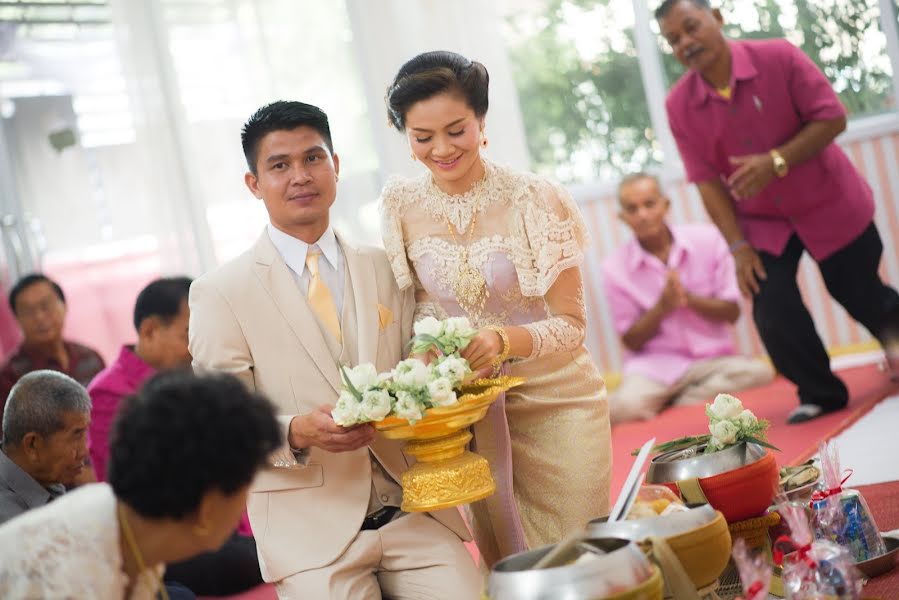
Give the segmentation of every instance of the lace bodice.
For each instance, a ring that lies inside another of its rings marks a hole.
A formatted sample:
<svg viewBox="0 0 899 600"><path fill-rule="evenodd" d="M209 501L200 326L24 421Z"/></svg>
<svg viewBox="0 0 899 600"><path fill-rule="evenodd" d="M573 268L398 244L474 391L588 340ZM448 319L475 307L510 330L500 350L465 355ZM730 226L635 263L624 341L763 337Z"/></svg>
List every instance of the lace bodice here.
<svg viewBox="0 0 899 600"><path fill-rule="evenodd" d="M578 268L583 263L586 230L577 207L565 189L535 175L517 172L485 161L485 177L464 195L449 195L438 189L428 173L412 180L393 178L386 185L381 197L382 227L385 246L400 288L415 285L417 302L416 318L467 315L477 325L520 325L528 329L534 342L532 356L576 348L583 342L585 327L583 295ZM474 314L464 311L454 292L453 284L465 252L470 263L486 280L488 294L483 309Z"/></svg>
<svg viewBox="0 0 899 600"><path fill-rule="evenodd" d="M115 498L109 485L101 483L84 486L40 508L28 512L10 521L0 529L0 598L16 598L26 600L51 598L60 600L94 598L122 600L129 581L122 569ZM144 571L134 586L128 600L150 600L155 598L157 576L163 572L161 566L156 569Z"/></svg>

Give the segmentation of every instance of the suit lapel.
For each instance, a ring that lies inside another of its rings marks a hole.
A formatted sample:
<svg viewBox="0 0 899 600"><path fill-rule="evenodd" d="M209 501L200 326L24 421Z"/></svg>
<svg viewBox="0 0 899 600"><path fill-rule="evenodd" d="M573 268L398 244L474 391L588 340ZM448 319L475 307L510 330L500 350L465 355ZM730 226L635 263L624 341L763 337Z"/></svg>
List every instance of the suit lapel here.
<svg viewBox="0 0 899 600"><path fill-rule="evenodd" d="M335 391L339 393L341 386L338 369L312 311L298 288L290 270L269 239L267 231L264 231L255 248L255 262L253 268L255 274L268 292L283 317L299 340L313 362Z"/></svg>
<svg viewBox="0 0 899 600"><path fill-rule="evenodd" d="M357 352L360 364L371 363L378 367L377 360L378 341L380 328L379 324L377 282L374 269L374 264L370 256L364 255L338 235L338 239L343 250L352 287L357 323ZM401 475L410 465L396 443L379 435L369 447L378 461L388 474L398 482L402 482Z"/></svg>
<svg viewBox="0 0 899 600"><path fill-rule="evenodd" d="M343 250L352 287L358 327L357 338L357 353L359 364L372 363L377 367L376 363L379 328L377 304L378 298L376 279L374 271L374 265L370 257L359 253L357 249L345 242L342 236L337 236Z"/></svg>

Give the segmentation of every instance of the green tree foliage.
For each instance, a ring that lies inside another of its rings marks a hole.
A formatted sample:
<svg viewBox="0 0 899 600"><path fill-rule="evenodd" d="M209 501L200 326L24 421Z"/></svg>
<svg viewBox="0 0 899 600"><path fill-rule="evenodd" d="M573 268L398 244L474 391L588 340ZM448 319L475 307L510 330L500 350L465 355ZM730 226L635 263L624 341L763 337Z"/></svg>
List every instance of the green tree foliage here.
<svg viewBox="0 0 899 600"><path fill-rule="evenodd" d="M537 169L567 180L612 175L617 172L642 167L660 158L651 145L650 119L635 50L631 42L622 52L604 52L589 59L580 55L574 42L562 33L571 21L564 9L589 10L596 5L608 5L608 0L548 0L544 11L535 18L527 14L510 18L511 28L532 29L532 34L523 36L510 49L510 57L522 107L530 152ZM632 30L625 31L627 41L632 40Z"/></svg>
<svg viewBox="0 0 899 600"><path fill-rule="evenodd" d="M607 49L589 57L580 52L572 33L578 20L597 12L607 16L614 5L620 9L622 2L613 0L544 0L539 11L508 16L511 62L522 106L530 153L537 169L567 181L613 177L623 172L650 167L663 159L653 136L633 38L633 29L613 22L591 33L603 40ZM895 109L896 101L892 96L890 64L886 54L884 37L879 29L878 3L855 0L722 0L718 3L725 18L727 35L734 38L764 38L785 37L803 49L823 70L852 115L863 115ZM660 38L665 73L671 84L684 72Z"/></svg>
<svg viewBox="0 0 899 600"><path fill-rule="evenodd" d="M785 37L798 46L819 66L831 82L850 114L861 115L881 112L895 106L895 101L891 97L891 71L885 48L885 41L879 29L879 11L877 2L860 2L856 0L724 0L719 4L726 23L725 32L731 38L758 39ZM869 64L865 56L871 54L870 46L880 45L880 56ZM676 78L682 71L681 66L672 60L677 69L668 73ZM740 18L748 14L750 18Z"/></svg>

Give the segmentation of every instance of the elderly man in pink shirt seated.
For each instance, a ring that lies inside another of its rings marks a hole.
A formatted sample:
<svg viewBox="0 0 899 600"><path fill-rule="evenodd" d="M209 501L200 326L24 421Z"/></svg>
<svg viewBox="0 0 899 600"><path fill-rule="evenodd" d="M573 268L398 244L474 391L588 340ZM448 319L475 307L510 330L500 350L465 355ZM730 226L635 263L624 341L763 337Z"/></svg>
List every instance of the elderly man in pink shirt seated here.
<svg viewBox="0 0 899 600"><path fill-rule="evenodd" d="M669 123L690 181L696 183L708 212L730 247L742 293L753 300L753 315L759 334L777 370L797 385L800 403L787 420L797 424L847 406L848 388L831 370L828 356L795 281L799 260L806 251L817 263L830 295L878 339L894 362L899 353L899 294L881 280L878 270L884 246L873 221L874 205L871 189L833 139L846 127L846 111L826 77L810 58L786 40L728 40L722 33L722 15L705 0L665 0L655 12L661 31L679 61L689 70L672 88L666 101Z"/></svg>
<svg viewBox="0 0 899 600"><path fill-rule="evenodd" d="M93 379L87 389L92 401L90 432L90 454L98 481L105 481L109 454L109 434L121 403L134 394L158 371L191 367L191 355L188 348L188 325L190 312L187 300L192 280L187 277L170 277L153 280L139 293L135 303L133 320L138 339L136 344L123 346L117 359ZM218 551L202 554L187 561L167 565L166 580L185 586L198 595L220 596L240 593L262 584L255 543L244 514L240 533L235 532Z"/></svg>
<svg viewBox="0 0 899 600"><path fill-rule="evenodd" d="M734 355L731 326L740 315L739 294L731 256L726 244L714 226L702 223L670 227L666 221L670 203L661 190L657 179L643 172L627 176L619 185L620 217L633 230L635 237L606 259L603 266L605 290L610 303L616 330L627 350L622 381L610 398L610 415L613 423L651 418L667 404L692 404L709 400L719 393L730 393L769 382L774 374L764 362Z"/></svg>

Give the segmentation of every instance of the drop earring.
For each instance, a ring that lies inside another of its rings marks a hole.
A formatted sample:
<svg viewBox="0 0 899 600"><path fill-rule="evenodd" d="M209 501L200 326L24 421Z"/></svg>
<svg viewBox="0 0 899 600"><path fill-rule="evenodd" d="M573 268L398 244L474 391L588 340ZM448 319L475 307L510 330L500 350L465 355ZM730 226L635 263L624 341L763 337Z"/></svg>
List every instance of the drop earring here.
<svg viewBox="0 0 899 600"><path fill-rule="evenodd" d="M484 132L483 128L480 133L480 144L485 150L488 146L488 139L484 133Z"/></svg>

